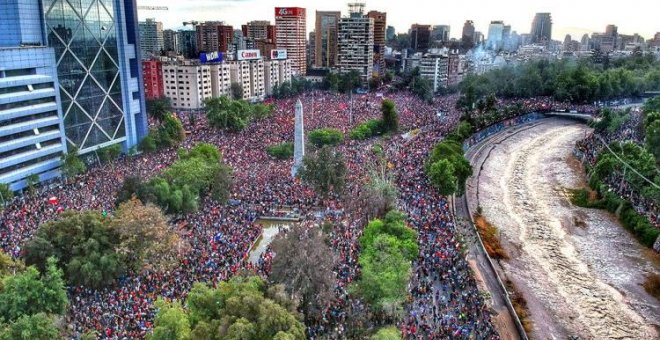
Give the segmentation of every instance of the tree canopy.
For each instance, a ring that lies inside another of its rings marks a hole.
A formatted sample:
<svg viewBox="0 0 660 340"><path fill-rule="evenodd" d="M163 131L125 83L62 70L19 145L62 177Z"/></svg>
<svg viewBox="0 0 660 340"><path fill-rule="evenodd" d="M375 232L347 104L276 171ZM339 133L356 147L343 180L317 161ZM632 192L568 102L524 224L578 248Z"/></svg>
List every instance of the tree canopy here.
<svg viewBox="0 0 660 340"><path fill-rule="evenodd" d="M240 131L247 127L253 119L262 119L270 115L272 111L271 105L255 104L251 104L241 99L232 99L224 96L220 97L210 98L205 101L206 114L209 121L210 126L219 129L224 129L232 131Z"/></svg>
<svg viewBox="0 0 660 340"><path fill-rule="evenodd" d="M305 339L305 328L296 312L296 305L282 293L282 287L275 286L269 288L263 280L257 277L245 277L237 276L228 281L223 281L214 289L200 283L194 285L186 300L187 310L183 310L180 305L174 303L158 302L158 311L154 324L154 333L150 339L175 339L179 340L196 339Z"/></svg>
<svg viewBox="0 0 660 340"><path fill-rule="evenodd" d="M360 239L362 250L358 261L361 267L361 274L357 281L351 285L351 291L365 300L375 312L383 313L389 317L392 321L396 321L403 314L403 305L407 296L407 287L411 272L411 262L418 256L417 233L405 225L405 216L397 211L390 211L383 220L373 220L369 223Z"/></svg>
<svg viewBox="0 0 660 340"><path fill-rule="evenodd" d="M24 271L2 278L2 290L0 290L0 320L12 322L19 320L23 316L32 316L40 313L53 314L63 314L68 303L65 288L62 271L58 269L54 258L49 258L43 276L35 267L31 266ZM31 320L22 320L21 325Z"/></svg>
<svg viewBox="0 0 660 340"><path fill-rule="evenodd" d="M271 245L275 256L272 263L272 270L270 278L273 282L284 285L287 292L296 298L300 303L307 320L316 320L322 317L321 313L334 296L333 291L335 283L333 271L334 261L334 255L319 229L307 229L302 226L294 226L290 229L276 238Z"/></svg>
<svg viewBox="0 0 660 340"><path fill-rule="evenodd" d="M304 157L303 162L303 166L300 172L300 177L306 182L310 183L319 194L326 195L332 192L338 194L342 194L345 185L346 165L342 154L333 150L328 147L323 147L315 154L309 154Z"/></svg>

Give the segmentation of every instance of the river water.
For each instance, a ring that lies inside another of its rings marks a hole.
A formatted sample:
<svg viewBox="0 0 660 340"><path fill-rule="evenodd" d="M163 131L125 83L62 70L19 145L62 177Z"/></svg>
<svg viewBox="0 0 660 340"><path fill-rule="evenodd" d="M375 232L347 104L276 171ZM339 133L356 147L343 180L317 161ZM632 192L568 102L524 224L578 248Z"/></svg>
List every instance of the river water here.
<svg viewBox="0 0 660 340"><path fill-rule="evenodd" d="M605 211L575 207L569 202L568 189L584 186L584 171L572 155L573 145L588 132L588 128L577 123L555 119L546 119L538 126L512 135L494 148L485 162L478 181L479 203L486 218L500 229L500 237L511 258L501 264L506 276L511 279L527 300L533 324L532 338L541 339L567 339L570 335L584 339L657 339L660 322L660 307L657 300L646 293L641 285L649 272L659 272L658 264L650 259L648 251L618 224L615 217Z"/></svg>

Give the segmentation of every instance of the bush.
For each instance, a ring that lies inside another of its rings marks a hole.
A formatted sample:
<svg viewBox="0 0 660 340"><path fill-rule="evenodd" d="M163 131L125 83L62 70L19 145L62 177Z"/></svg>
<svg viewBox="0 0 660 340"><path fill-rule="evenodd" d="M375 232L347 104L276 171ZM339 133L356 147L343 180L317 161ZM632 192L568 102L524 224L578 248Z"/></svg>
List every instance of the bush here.
<svg viewBox="0 0 660 340"><path fill-rule="evenodd" d="M150 202L159 206L168 213L189 213L197 210L197 201L200 195L210 193L212 198L219 201L225 201L228 197L232 182L232 169L222 163L221 153L215 145L205 143L201 143L188 150L180 149L178 153L179 159L165 169L159 177L154 177L147 184L134 177L127 177L118 193L117 204L127 201L134 195L144 203Z"/></svg>
<svg viewBox="0 0 660 340"><path fill-rule="evenodd" d="M153 136L154 136L155 133L153 129L139 144L138 148L143 152L152 152L156 150L157 148L156 142Z"/></svg>
<svg viewBox="0 0 660 340"><path fill-rule="evenodd" d="M319 148L326 145L335 145L340 144L343 140L343 135L341 131L337 129L329 128L323 129L318 129L311 132L308 137L310 142L315 146Z"/></svg>
<svg viewBox="0 0 660 340"><path fill-rule="evenodd" d="M0 209L14 197L14 194L12 190L10 190L8 184L2 183L0 183Z"/></svg>
<svg viewBox="0 0 660 340"><path fill-rule="evenodd" d="M382 135L385 131L382 120L372 119L360 124L350 131L349 136L351 139L358 140L364 140L375 136Z"/></svg>
<svg viewBox="0 0 660 340"><path fill-rule="evenodd" d="M114 144L109 146L102 148L98 151L98 155L101 161L102 162L106 162L114 160L118 158L121 153L122 150L120 145L118 144Z"/></svg>
<svg viewBox="0 0 660 340"><path fill-rule="evenodd" d="M293 157L294 151L294 147L293 143L287 142L281 144L268 146L266 149L267 154L275 158L280 160L289 159Z"/></svg>
<svg viewBox="0 0 660 340"><path fill-rule="evenodd" d="M645 289L649 294L657 299L660 299L660 274L654 273L650 273L647 277L643 285Z"/></svg>

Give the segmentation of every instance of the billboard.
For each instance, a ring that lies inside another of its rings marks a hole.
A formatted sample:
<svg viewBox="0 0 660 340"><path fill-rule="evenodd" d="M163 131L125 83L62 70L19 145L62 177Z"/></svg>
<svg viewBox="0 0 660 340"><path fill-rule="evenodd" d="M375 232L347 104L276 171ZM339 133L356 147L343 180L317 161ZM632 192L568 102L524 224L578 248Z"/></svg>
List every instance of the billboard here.
<svg viewBox="0 0 660 340"><path fill-rule="evenodd" d="M276 7L275 10L275 17L292 16L305 16L306 12L304 8L294 7Z"/></svg>
<svg viewBox="0 0 660 340"><path fill-rule="evenodd" d="M211 52L205 53L207 52L201 52L199 58L201 63L216 62L222 62L223 60L223 53L221 52Z"/></svg>
<svg viewBox="0 0 660 340"><path fill-rule="evenodd" d="M250 60L259 59L261 58L260 51L255 49L253 50L238 50L237 53L237 60L241 61L242 60Z"/></svg>
<svg viewBox="0 0 660 340"><path fill-rule="evenodd" d="M270 51L270 59L273 60L278 60L287 59L287 50L285 49L275 49Z"/></svg>

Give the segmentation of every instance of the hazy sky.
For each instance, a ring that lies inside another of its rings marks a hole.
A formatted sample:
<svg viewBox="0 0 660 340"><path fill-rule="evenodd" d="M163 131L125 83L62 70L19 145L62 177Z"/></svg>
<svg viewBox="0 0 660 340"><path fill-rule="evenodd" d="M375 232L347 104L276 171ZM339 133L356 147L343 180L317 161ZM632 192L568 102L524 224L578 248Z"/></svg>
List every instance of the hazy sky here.
<svg viewBox="0 0 660 340"><path fill-rule="evenodd" d="M449 24L451 28L451 36L459 39L463 23L468 19L473 20L477 29L486 35L491 20L503 20L519 33L529 33L531 26L535 12L551 12L553 20L553 39L563 41L565 34L571 34L578 41L583 33L603 32L607 24L617 24L619 33L628 34L639 33L647 40L660 30L660 0L626 0L622 1L606 0L462 0L445 1L439 0L372 0L366 2L366 10L377 10L387 12L387 24L395 27L398 32L406 32L412 23L429 24ZM268 20L274 23L274 7L303 7L307 9L307 20L308 32L313 29L316 10L338 10L347 15L347 1L343 0L200 0L137 0L138 5L149 6L168 6L170 11L139 11L140 20L153 17L163 22L165 28L181 28L183 21L195 20L200 21L218 20L227 22L236 28L250 20Z"/></svg>

